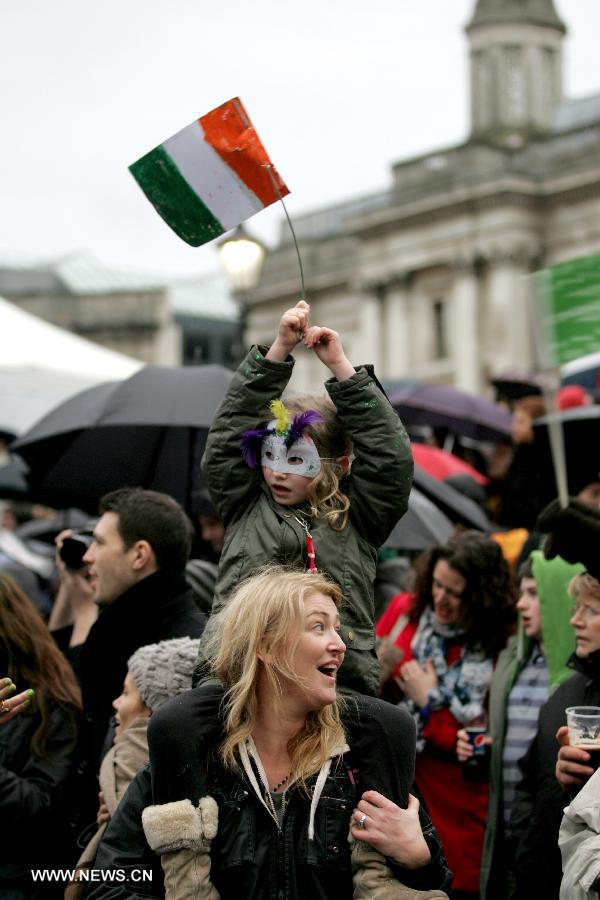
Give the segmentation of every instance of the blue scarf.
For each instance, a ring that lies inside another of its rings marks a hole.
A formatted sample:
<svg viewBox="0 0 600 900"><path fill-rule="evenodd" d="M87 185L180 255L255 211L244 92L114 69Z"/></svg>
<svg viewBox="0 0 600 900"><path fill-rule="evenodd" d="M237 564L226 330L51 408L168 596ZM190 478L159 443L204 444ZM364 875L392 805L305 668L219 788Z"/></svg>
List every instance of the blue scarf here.
<svg viewBox="0 0 600 900"><path fill-rule="evenodd" d="M436 621L433 609L427 608L422 614L412 642L413 657L423 668L427 659L431 659L437 675L439 685L428 693L428 705L430 712L447 708L462 727L468 725L483 717L485 700L493 671L493 662L480 645L464 646L459 658L449 666L446 660L448 641L466 636L464 630L459 627L440 624ZM420 710L412 700L406 698L403 702L413 715L417 726L417 752L422 752L426 743L422 734L424 723Z"/></svg>

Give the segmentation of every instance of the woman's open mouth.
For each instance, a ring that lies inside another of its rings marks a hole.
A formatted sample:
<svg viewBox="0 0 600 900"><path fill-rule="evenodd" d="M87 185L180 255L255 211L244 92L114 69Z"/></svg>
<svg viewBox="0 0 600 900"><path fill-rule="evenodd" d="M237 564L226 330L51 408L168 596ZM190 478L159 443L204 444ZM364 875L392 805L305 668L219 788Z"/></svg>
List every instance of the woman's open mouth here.
<svg viewBox="0 0 600 900"><path fill-rule="evenodd" d="M336 680L338 666L334 664L317 667L318 671L326 677L330 681L335 682Z"/></svg>

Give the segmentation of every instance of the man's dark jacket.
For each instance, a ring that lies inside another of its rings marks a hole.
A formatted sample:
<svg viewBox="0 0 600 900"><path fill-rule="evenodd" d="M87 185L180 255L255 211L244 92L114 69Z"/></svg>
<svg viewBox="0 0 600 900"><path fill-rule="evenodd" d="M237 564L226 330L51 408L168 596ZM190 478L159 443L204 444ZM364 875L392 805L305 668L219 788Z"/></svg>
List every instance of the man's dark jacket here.
<svg viewBox="0 0 600 900"><path fill-rule="evenodd" d="M559 746L555 736L559 727L566 724L565 708L578 705L600 705L600 651L595 651L585 661L573 655L568 664L576 670L573 676L559 686L541 709L537 734L519 765L523 776L517 787L512 807L510 828L514 849L518 885L517 897L543 897L549 900L558 900L562 874L561 855L558 846L558 835L564 808L578 792L578 787L570 793L563 791L555 775L555 770Z"/></svg>
<svg viewBox="0 0 600 900"><path fill-rule="evenodd" d="M128 659L140 647L160 641L183 637L199 638L204 628L205 618L196 605L183 573L170 573L158 571L134 585L102 610L82 647L79 659L79 670L84 711L83 733L81 747L79 773L90 787L82 789L87 797L93 786L95 802L95 780L107 731L113 714L112 701L120 695L127 670Z"/></svg>

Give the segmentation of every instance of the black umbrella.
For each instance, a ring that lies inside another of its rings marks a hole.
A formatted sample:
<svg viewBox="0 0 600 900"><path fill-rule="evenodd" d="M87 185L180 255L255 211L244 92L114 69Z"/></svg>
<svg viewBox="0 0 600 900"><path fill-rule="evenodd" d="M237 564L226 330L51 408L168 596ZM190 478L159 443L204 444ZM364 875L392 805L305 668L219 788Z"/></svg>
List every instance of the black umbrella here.
<svg viewBox="0 0 600 900"><path fill-rule="evenodd" d="M409 498L408 509L405 515L398 521L384 545L389 548L410 552L419 552L431 546L446 543L454 533L455 527L451 520L435 506L435 504L416 488L412 488Z"/></svg>
<svg viewBox="0 0 600 900"><path fill-rule="evenodd" d="M600 405L586 405L553 412L545 416L535 419L533 424L536 429L545 429L552 423L559 423L563 428L568 489L571 495L575 495L587 485L600 480Z"/></svg>
<svg viewBox="0 0 600 900"><path fill-rule="evenodd" d="M9 499L28 500L30 496L30 489L27 479L27 467L23 461L18 457L14 457L5 464L0 467L0 498L5 499Z"/></svg>
<svg viewBox="0 0 600 900"><path fill-rule="evenodd" d="M414 483L418 490L433 502L436 507L449 518L451 522L486 532L490 532L492 527L485 513L479 505L471 499L449 485L434 478L419 466L415 464L414 475Z"/></svg>
<svg viewBox="0 0 600 900"><path fill-rule="evenodd" d="M500 397L515 401L527 396L538 395L542 395L542 378L534 373L525 372L518 370L507 370L490 379L490 383L495 387L498 397Z"/></svg>
<svg viewBox="0 0 600 900"><path fill-rule="evenodd" d="M422 385L404 389L390 396L390 402L406 425L425 425L434 428L443 427L456 434L463 435L475 440L486 440L497 441L506 440L511 435L511 416L507 411L483 397L465 392L449 386Z"/></svg>
<svg viewBox="0 0 600 900"><path fill-rule="evenodd" d="M145 367L125 381L100 385L87 390L66 401L42 419L12 445L12 449L25 459L30 469L29 480L33 491L46 502L63 507L74 506L96 513L99 498L108 491L125 486L138 486L168 492L189 509L199 473L200 462L208 430L217 407L225 394L233 372L219 365L181 368Z"/></svg>

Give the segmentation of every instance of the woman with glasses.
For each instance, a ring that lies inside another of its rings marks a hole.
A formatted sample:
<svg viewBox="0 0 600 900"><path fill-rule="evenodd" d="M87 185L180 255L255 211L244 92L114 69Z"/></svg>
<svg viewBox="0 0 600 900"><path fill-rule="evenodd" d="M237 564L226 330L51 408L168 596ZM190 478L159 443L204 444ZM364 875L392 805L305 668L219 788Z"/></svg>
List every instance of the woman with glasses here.
<svg viewBox="0 0 600 900"><path fill-rule="evenodd" d="M574 671L572 676L557 688L540 711L538 731L520 765L523 777L517 787L512 809L511 830L514 841L519 890L516 896L542 896L547 900L558 899L562 874L561 859L557 841L564 808L594 773L590 755L586 751L568 746L565 709L572 706L600 706L600 583L586 571L574 577L568 589L573 602L573 610L570 622L575 631L575 651L568 663Z"/></svg>

